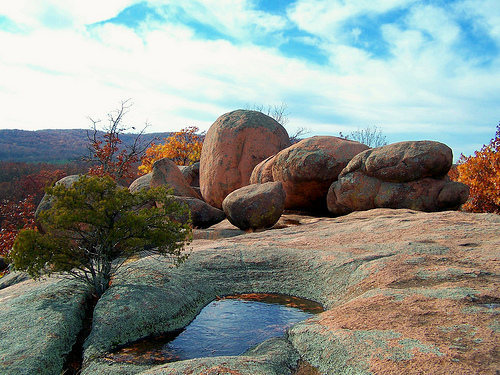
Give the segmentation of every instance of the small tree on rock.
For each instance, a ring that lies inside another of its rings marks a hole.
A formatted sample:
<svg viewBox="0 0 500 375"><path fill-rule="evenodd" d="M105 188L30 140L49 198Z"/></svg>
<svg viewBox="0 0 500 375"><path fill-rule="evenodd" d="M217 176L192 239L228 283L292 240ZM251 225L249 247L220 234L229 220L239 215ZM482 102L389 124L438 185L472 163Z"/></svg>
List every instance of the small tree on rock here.
<svg viewBox="0 0 500 375"><path fill-rule="evenodd" d="M135 130L135 127L130 127L123 124L123 118L128 112L131 106L129 100L121 102L120 106L116 111L108 113L108 124L104 126L101 131L98 127L100 121L89 118L92 123L91 131L87 132L88 143L87 148L90 154L82 159L91 164L88 174L98 176L109 176L118 182L127 184L137 176L135 168L137 163L144 152L149 146L151 142L144 144L142 141L142 136L148 125L143 128L135 138L133 144L124 148L120 135L131 129Z"/></svg>
<svg viewBox="0 0 500 375"><path fill-rule="evenodd" d="M358 129L345 136L341 131L339 135L341 139L342 138L359 142L373 148L379 147L387 145L386 137L382 133L382 129L376 126L372 127L368 126L367 128L363 129Z"/></svg>
<svg viewBox="0 0 500 375"><path fill-rule="evenodd" d="M115 181L108 177L82 176L69 188L60 184L46 190L54 199L54 206L40 214L40 220L45 232L41 233L31 229L22 230L17 237L9 257L15 270L25 271L34 278L60 272L82 281L89 285L98 298L108 288L111 278L127 259L141 251L147 251L169 257L177 264L186 258L182 251L191 238L190 224L174 219L178 217L188 217L187 208L172 200L168 190L163 187L131 193L128 189L118 187ZM146 204L152 201L158 202L154 208Z"/></svg>

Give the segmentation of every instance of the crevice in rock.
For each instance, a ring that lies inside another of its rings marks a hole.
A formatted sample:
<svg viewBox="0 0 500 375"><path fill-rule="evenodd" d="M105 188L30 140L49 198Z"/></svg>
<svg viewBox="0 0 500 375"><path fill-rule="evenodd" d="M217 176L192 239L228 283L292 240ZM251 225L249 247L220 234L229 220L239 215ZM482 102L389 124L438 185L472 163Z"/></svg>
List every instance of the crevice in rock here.
<svg viewBox="0 0 500 375"><path fill-rule="evenodd" d="M99 298L95 294L90 294L84 303L84 315L82 327L72 348L72 349L66 358L63 367L62 375L78 375L81 371L83 359L83 346L86 339L91 332L94 310Z"/></svg>
<svg viewBox="0 0 500 375"><path fill-rule="evenodd" d="M383 254L371 255L352 260L342 265L343 266L348 266L354 264L356 264L356 268L360 266L361 264L370 262L372 261L394 256L397 253L390 253L386 254Z"/></svg>

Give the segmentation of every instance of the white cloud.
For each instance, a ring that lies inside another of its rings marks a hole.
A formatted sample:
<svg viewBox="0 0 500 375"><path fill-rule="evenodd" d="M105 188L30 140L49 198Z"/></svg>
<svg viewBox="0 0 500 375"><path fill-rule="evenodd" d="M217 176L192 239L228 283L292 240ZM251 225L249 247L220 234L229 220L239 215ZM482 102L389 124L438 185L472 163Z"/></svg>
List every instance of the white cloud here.
<svg viewBox="0 0 500 375"><path fill-rule="evenodd" d="M106 20L115 16L123 9L139 1L137 0L108 0L104 1L98 0L45 0L41 1L25 0L16 0L14 1L3 1L0 10L0 14L4 15L17 23L31 28L46 27L79 27L84 25Z"/></svg>
<svg viewBox="0 0 500 375"><path fill-rule="evenodd" d="M497 46L500 46L500 8L497 0L465 0L455 5L455 9L463 16L467 17L474 21L476 27L487 30L490 36L496 40Z"/></svg>
<svg viewBox="0 0 500 375"><path fill-rule="evenodd" d="M417 5L412 8L408 17L408 26L413 29L421 30L428 33L440 43L445 45L449 45L456 41L459 35L460 30L454 19L455 18L453 14L435 6L429 5Z"/></svg>
<svg viewBox="0 0 500 375"><path fill-rule="evenodd" d="M365 12L383 12L408 3L404 1L336 2L300 0L290 14L294 22L323 40L321 47L329 54L331 65L320 66L284 56L274 49L249 43L233 43L223 40L202 40L188 27L178 23L154 24L146 23L136 30L120 25L107 23L88 29L76 26L57 30L42 26L40 10L30 10L25 17L26 24L39 25L27 33L15 34L0 31L0 80L1 126L8 128L75 128L88 126L87 115L102 117L123 99L132 98L135 104L127 119L139 125L147 120L154 126L149 131L170 131L194 124L206 129L219 115L247 104L260 103L264 105L287 102L291 115L290 128L304 127L312 129L314 134L337 134L369 125L378 125L398 140L409 139L420 133L425 138L439 139L444 132L463 134L482 132L489 141L488 126L494 127L498 120L499 84L500 59L495 59L490 67L479 68L463 60L452 45L457 36L455 18L436 7L415 5L405 20L406 26L392 24L382 25L382 33L392 56L387 59L373 59L366 51L337 42L331 32L347 17ZM189 0L181 4L196 19L208 21L217 29L245 41L250 33L278 32L292 22L256 10L249 1L221 1L203 2ZM48 1L66 14L75 26L115 16L131 1L118 2L90 16L78 12L77 1L62 5L54 0ZM6 16L20 21L15 9ZM151 1L154 7L168 2ZM314 45L318 39L303 38ZM430 44L426 33L435 36Z"/></svg>
<svg viewBox="0 0 500 375"><path fill-rule="evenodd" d="M149 4L157 8L155 9L169 20L171 18L172 8L183 10L191 18L203 24L209 25L224 35L228 35L241 41L246 40L251 40L257 36L267 35L274 32L281 30L285 27L288 21L283 17L271 14L255 9L252 1L246 0L185 0L181 1L173 0L149 0Z"/></svg>
<svg viewBox="0 0 500 375"><path fill-rule="evenodd" d="M350 1L338 0L298 0L293 7L289 10L288 15L297 25L301 29L329 40L335 40L338 36L338 29L344 22L350 18L366 14L380 14L411 3L415 0L354 0Z"/></svg>

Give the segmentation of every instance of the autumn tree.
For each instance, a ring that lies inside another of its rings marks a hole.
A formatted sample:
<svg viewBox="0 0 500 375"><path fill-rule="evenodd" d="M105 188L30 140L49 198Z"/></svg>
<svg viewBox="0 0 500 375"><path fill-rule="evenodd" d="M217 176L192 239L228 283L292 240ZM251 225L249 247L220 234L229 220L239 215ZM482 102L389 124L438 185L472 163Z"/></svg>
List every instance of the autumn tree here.
<svg viewBox="0 0 500 375"><path fill-rule="evenodd" d="M11 201L5 200L0 203L0 256L4 256L8 255L14 243L14 241L18 233L22 229L31 229L35 228L34 215L36 207L33 195L29 195L20 201Z"/></svg>
<svg viewBox="0 0 500 375"><path fill-rule="evenodd" d="M462 154L458 162L457 168L450 173L450 178L468 185L470 189L469 200L461 207L465 210L473 212L487 212L500 214L500 122L497 126L495 136L488 145L483 145L480 151L475 151L474 155L466 157Z"/></svg>
<svg viewBox="0 0 500 375"><path fill-rule="evenodd" d="M139 167L140 174L145 174L151 172L154 162L163 158L168 158L175 162L178 165L190 165L196 162L200 159L204 137L204 133L198 133L199 129L193 125L180 130L169 137L164 139L164 143L158 144L153 144L145 151L144 155L141 159L142 163Z"/></svg>
<svg viewBox="0 0 500 375"><path fill-rule="evenodd" d="M144 151L149 147L150 143L143 144L142 139L143 134L148 125L143 128L130 146L124 147L120 138L121 134L131 129L135 130L134 126L127 126L122 123L125 116L129 111L132 105L129 100L121 102L120 107L115 111L108 113L108 123L101 130L98 126L101 120L96 120L89 118L92 123L91 130L87 133L89 154L83 159L91 164L88 174L96 176L108 176L120 183L128 184L133 179L137 176L135 165L139 160Z"/></svg>
<svg viewBox="0 0 500 375"><path fill-rule="evenodd" d="M7 256L12 248L15 239L20 230L25 229L34 229L35 225L35 210L44 193L45 187L50 185L64 176L64 172L60 170L47 170L43 169L37 173L32 173L15 180L11 184L16 190L18 194L12 194L6 199L0 200L0 256Z"/></svg>
<svg viewBox="0 0 500 375"><path fill-rule="evenodd" d="M51 208L41 213L39 219L44 229L44 233L31 229L24 229L19 232L8 258L12 263L13 269L26 272L34 278L59 272L82 281L91 287L97 298L108 288L110 280L127 259L139 252L147 250L151 253L162 255L170 258L175 262L180 262L185 258L183 251L185 244L191 240L191 229L188 223L175 219L187 215L187 208L174 200L165 186L132 193L126 188L118 187L116 182L108 176L102 177L82 175L70 188L60 183L46 190L53 198L54 202ZM156 201L157 205L153 207L145 203Z"/></svg>
<svg viewBox="0 0 500 375"><path fill-rule="evenodd" d="M83 173L87 171L88 167L81 163L72 162L63 164L35 163L13 162L0 162L0 200L21 201L29 195L35 194L35 204L43 196L45 187L67 175Z"/></svg>

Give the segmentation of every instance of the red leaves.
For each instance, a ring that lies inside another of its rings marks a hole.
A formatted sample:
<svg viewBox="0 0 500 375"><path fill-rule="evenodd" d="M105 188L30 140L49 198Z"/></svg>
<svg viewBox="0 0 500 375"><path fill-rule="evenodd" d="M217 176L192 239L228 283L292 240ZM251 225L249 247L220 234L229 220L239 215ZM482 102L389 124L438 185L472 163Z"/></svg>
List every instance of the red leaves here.
<svg viewBox="0 0 500 375"><path fill-rule="evenodd" d="M48 169L43 169L39 171L22 176L17 175L11 182L3 182L11 187L3 192L0 203L0 255L7 255L11 249L18 232L22 229L35 229L34 214L38 203L43 196L45 187L50 185L65 176L65 172L59 169L50 170ZM28 171L28 166L22 170ZM7 165L4 167L8 168L11 166ZM19 166L24 168L24 165Z"/></svg>
<svg viewBox="0 0 500 375"><path fill-rule="evenodd" d="M131 105L125 100L117 111L108 114L108 125L103 128L104 134L97 130L98 121L90 120L93 122L92 135L88 134L89 145L88 143L89 156L84 159L94 165L89 168L88 174L101 177L108 176L117 182L127 184L138 175L135 169L135 164L139 161L139 157L147 146L143 148L139 143L144 130L136 137L133 145L129 147L123 147L120 135L128 129L120 124Z"/></svg>
<svg viewBox="0 0 500 375"><path fill-rule="evenodd" d="M34 215L36 208L34 201L34 195L28 195L26 198L18 202L10 201L3 201L0 205L0 223L1 227L0 232L0 255L6 255L11 249L18 232L22 229L35 229Z"/></svg>

